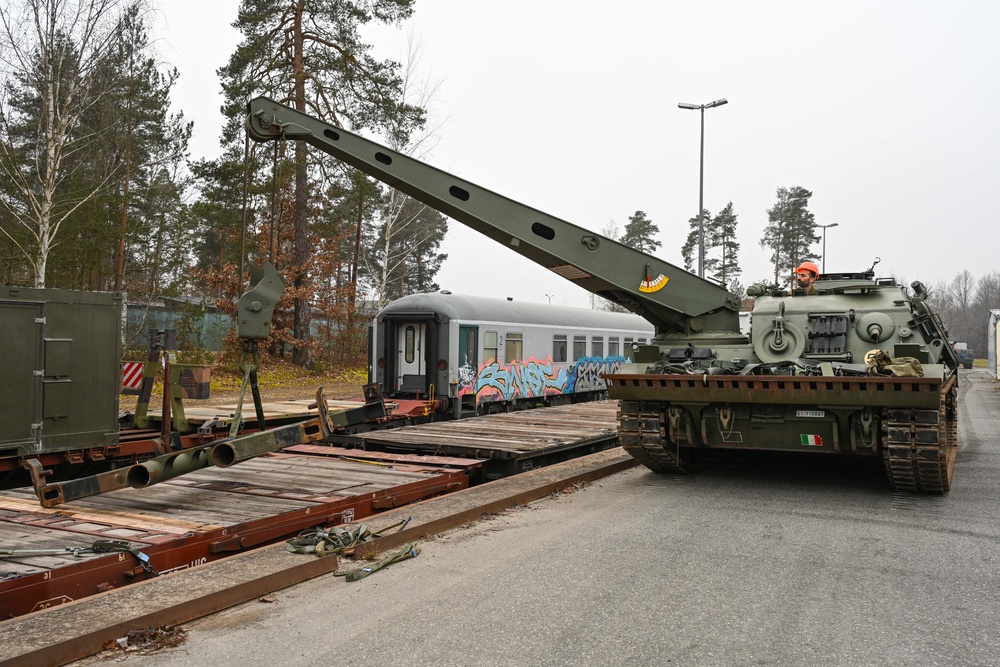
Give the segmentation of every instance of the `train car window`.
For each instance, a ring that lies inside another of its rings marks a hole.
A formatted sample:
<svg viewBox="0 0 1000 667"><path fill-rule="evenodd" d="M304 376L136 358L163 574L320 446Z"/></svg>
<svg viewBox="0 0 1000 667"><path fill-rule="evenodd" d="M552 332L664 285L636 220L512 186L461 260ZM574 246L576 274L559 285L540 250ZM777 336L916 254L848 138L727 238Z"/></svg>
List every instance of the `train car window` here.
<svg viewBox="0 0 1000 667"><path fill-rule="evenodd" d="M567 335L553 335L553 341L552 362L567 362Z"/></svg>
<svg viewBox="0 0 1000 667"><path fill-rule="evenodd" d="M647 343L647 339L643 337L638 338L638 342L643 344Z"/></svg>
<svg viewBox="0 0 1000 667"><path fill-rule="evenodd" d="M498 360L498 333L495 331L485 331L483 338L484 343L483 358L483 362L487 363Z"/></svg>
<svg viewBox="0 0 1000 667"><path fill-rule="evenodd" d="M475 329L470 328L465 331L466 337L465 345L466 353L466 363L474 363L475 352L476 348L476 335L477 333Z"/></svg>
<svg viewBox="0 0 1000 667"><path fill-rule="evenodd" d="M406 363L413 363L415 356L415 329L412 325L405 328L404 356Z"/></svg>
<svg viewBox="0 0 1000 667"><path fill-rule="evenodd" d="M591 344L591 356L603 358L604 354L603 345L603 337L593 337Z"/></svg>
<svg viewBox="0 0 1000 667"><path fill-rule="evenodd" d="M505 363L510 364L523 359L523 342L521 333L513 333L507 332L505 342Z"/></svg>
<svg viewBox="0 0 1000 667"><path fill-rule="evenodd" d="M573 360L576 361L582 358L586 357L586 335L575 335L573 343Z"/></svg>
<svg viewBox="0 0 1000 667"><path fill-rule="evenodd" d="M623 345L622 356L630 357L634 352L633 347L633 337L624 337Z"/></svg>
<svg viewBox="0 0 1000 667"><path fill-rule="evenodd" d="M619 343L619 339L616 335L608 338L608 356L620 356Z"/></svg>

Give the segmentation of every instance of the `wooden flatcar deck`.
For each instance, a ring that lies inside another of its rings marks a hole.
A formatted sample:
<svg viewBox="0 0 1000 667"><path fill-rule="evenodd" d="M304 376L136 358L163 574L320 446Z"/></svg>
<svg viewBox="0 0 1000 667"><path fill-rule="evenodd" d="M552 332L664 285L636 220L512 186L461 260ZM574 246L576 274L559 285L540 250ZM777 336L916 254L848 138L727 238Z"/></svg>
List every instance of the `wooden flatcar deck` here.
<svg viewBox="0 0 1000 667"><path fill-rule="evenodd" d="M30 488L0 492L0 620L140 581L154 574L184 569L293 536L303 530L364 519L379 512L466 487L480 481L503 477L617 446L616 400L506 413L459 421L432 423L337 437L352 444L350 449L322 444L300 444L226 468L210 467L139 490L129 489L77 500L52 508L40 508ZM270 414L308 414L308 400L286 402ZM227 406L213 407L210 419L227 416Z"/></svg>
<svg viewBox="0 0 1000 667"><path fill-rule="evenodd" d="M318 452L269 454L226 469L211 467L140 490L130 489L79 500L51 509L40 508L30 488L0 492L0 620L144 579L146 575L134 552L96 553L88 550L98 541L125 541L149 557L149 564L158 574L182 569L288 537L310 527L350 522L411 502L468 487L469 472L483 463L465 458L463 467L453 460L433 461L428 465L404 461L383 462L380 455L365 458L362 452L315 446ZM31 550L44 550L56 553L31 554Z"/></svg>
<svg viewBox="0 0 1000 667"><path fill-rule="evenodd" d="M484 469L487 479L493 479L581 455L617 446L617 401L598 401L540 409L534 409L448 422L436 422L349 435L338 435L335 440L344 446L370 450L429 453L439 455L488 459Z"/></svg>

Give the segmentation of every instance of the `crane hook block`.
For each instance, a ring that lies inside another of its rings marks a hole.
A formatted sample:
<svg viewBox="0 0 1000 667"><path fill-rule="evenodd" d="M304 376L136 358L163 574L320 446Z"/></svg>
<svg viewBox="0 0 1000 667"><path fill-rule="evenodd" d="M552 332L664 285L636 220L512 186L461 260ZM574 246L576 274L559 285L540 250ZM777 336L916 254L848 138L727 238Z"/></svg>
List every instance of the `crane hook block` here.
<svg viewBox="0 0 1000 667"><path fill-rule="evenodd" d="M273 311L284 290L285 281L270 262L264 262L262 269L252 264L249 267L251 277L249 289L240 298L237 305L237 329L238 337L243 340L263 340L269 336Z"/></svg>

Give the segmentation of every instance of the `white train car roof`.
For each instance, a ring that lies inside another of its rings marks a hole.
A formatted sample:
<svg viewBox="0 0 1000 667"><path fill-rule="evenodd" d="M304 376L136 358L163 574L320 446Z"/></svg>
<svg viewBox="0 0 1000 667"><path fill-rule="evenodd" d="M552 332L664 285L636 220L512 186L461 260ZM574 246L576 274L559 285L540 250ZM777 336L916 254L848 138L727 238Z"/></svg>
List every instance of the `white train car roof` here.
<svg viewBox="0 0 1000 667"><path fill-rule="evenodd" d="M654 331L653 325L643 318L633 313L620 313L489 297L454 294L446 291L407 295L390 303L378 313L377 318L381 320L384 315L391 315L395 318L409 314L437 313L459 321L502 322L555 326L569 328L589 328L611 330L645 331L652 335Z"/></svg>

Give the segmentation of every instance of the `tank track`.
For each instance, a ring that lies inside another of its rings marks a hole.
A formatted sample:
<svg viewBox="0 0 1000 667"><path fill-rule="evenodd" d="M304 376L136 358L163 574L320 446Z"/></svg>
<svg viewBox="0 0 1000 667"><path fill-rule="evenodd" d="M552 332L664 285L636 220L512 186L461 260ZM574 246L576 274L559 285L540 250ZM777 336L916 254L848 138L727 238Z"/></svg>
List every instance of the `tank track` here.
<svg viewBox="0 0 1000 667"><path fill-rule="evenodd" d="M678 452L670 452L665 448L666 436L666 423L662 403L653 401L624 401L620 402L618 414L618 431L621 444L624 450L643 465L656 472L680 474L685 474L684 459Z"/></svg>
<svg viewBox="0 0 1000 667"><path fill-rule="evenodd" d="M938 410L904 409L888 408L883 411L882 426L884 463L890 483L894 489L913 493L942 494L950 490L957 450L957 428L958 418L957 395L957 383L954 377L940 391L940 404Z"/></svg>

